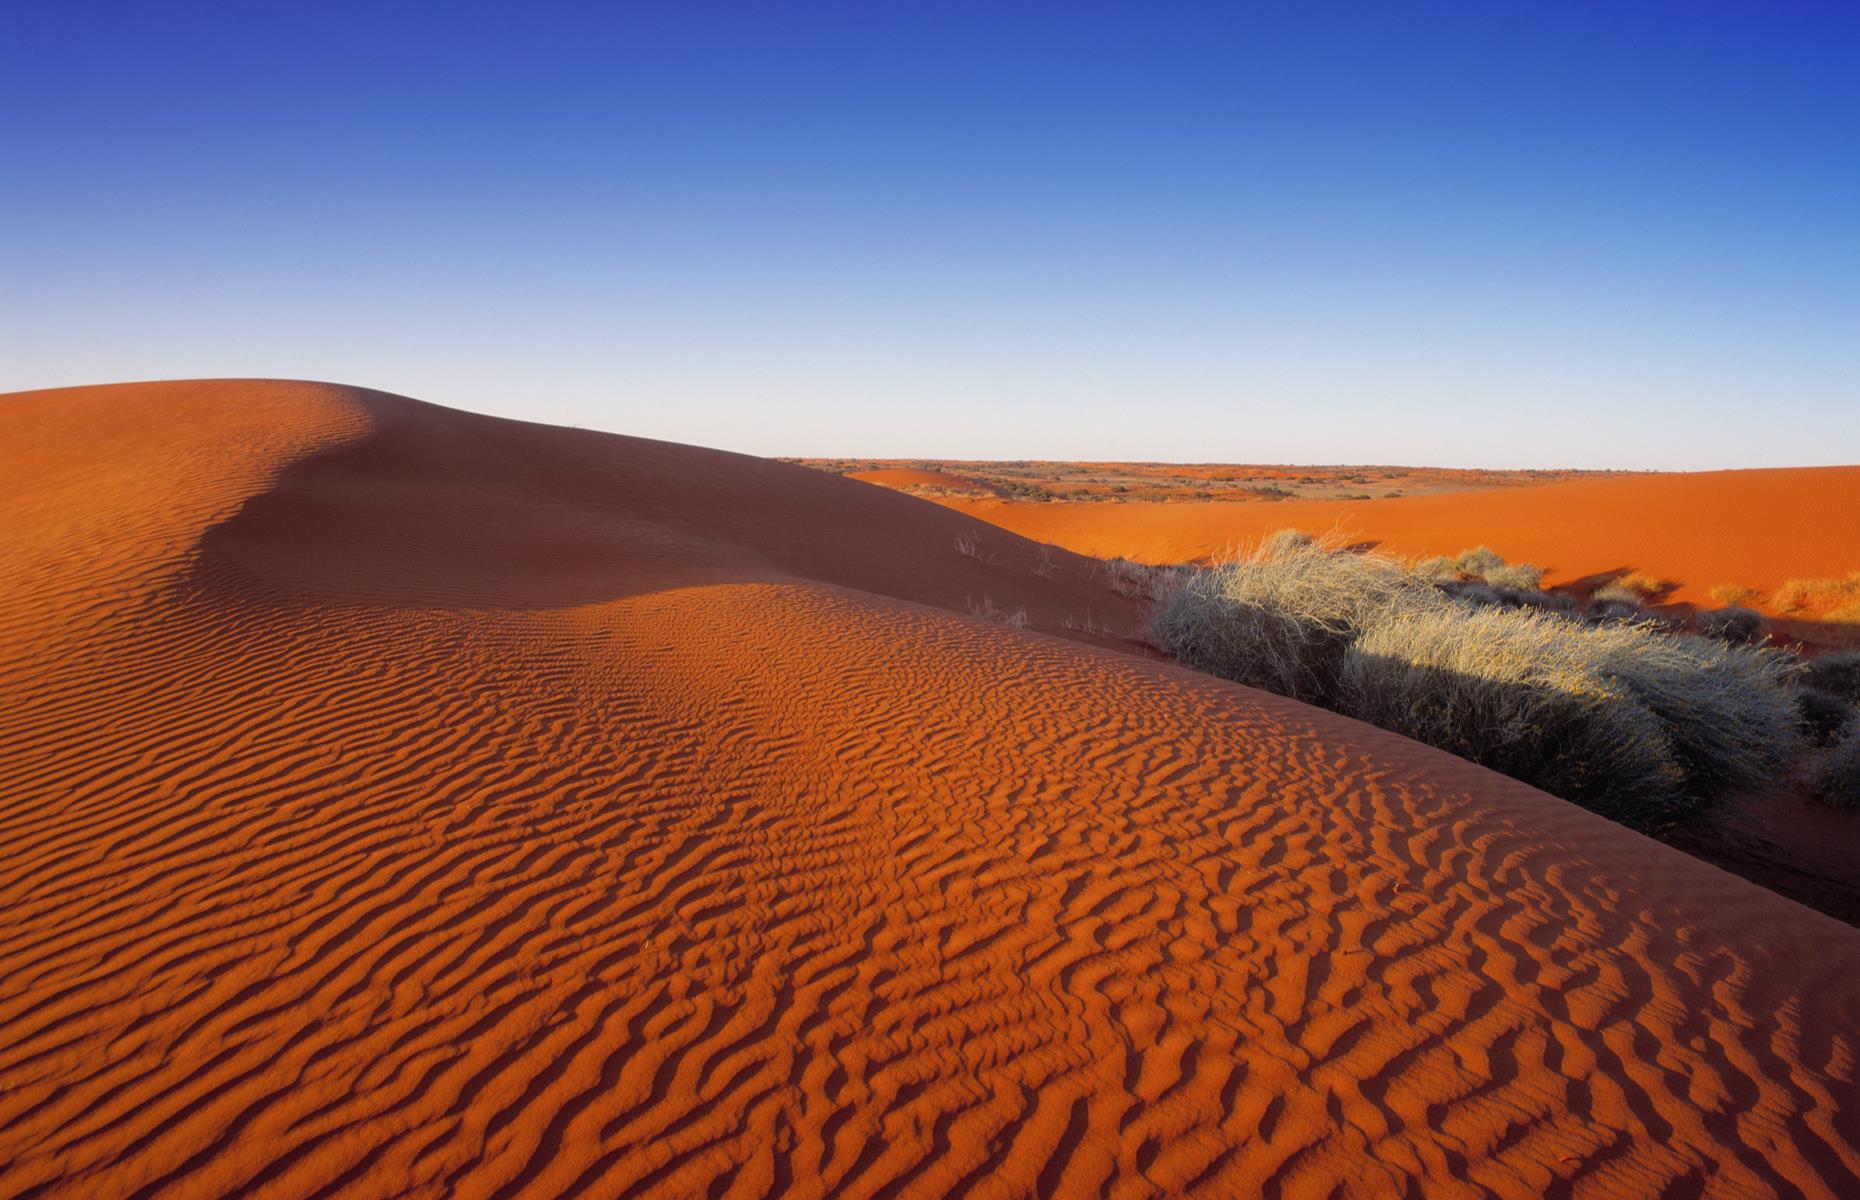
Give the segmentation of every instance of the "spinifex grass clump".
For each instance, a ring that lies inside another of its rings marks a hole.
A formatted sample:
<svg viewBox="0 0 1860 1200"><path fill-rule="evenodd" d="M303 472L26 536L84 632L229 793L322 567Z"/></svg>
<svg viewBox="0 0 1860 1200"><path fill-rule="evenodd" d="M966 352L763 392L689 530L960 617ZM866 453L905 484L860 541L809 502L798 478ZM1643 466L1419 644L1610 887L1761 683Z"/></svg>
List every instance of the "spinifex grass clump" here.
<svg viewBox="0 0 1860 1200"><path fill-rule="evenodd" d="M1799 736L1789 660L1773 651L1666 632L1646 624L1587 625L1533 609L1502 608L1455 599L1422 572L1389 558L1281 536L1216 567L1190 575L1158 599L1149 630L1153 643L1190 666L1325 706L1437 746L1638 825L1670 822L1716 791L1765 779L1794 751Z"/></svg>
<svg viewBox="0 0 1860 1200"><path fill-rule="evenodd" d="M1439 590L1395 561L1381 556L1339 552L1288 530L1217 567L1186 574L1159 599L1151 615L1150 641L1188 666L1313 703L1339 708L1338 686L1343 655L1377 610L1453 604Z"/></svg>
<svg viewBox="0 0 1860 1200"><path fill-rule="evenodd" d="M1833 651L1811 660L1804 669L1805 679L1810 685L1852 702L1860 703L1860 651Z"/></svg>
<svg viewBox="0 0 1860 1200"><path fill-rule="evenodd" d="M1841 808L1860 808L1860 714L1847 721L1834 741L1834 747L1820 766L1814 778L1813 785L1817 798L1830 806Z"/></svg>
<svg viewBox="0 0 1860 1200"><path fill-rule="evenodd" d="M1860 571L1855 571L1843 578L1813 579L1790 579L1775 592L1775 604L1780 611L1791 614L1813 616L1829 621L1860 623Z"/></svg>
<svg viewBox="0 0 1860 1200"><path fill-rule="evenodd" d="M1411 569L1418 576L1458 599L1481 604L1539 608L1548 611L1573 611L1573 604L1565 595L1546 593L1542 588L1543 570L1530 563L1508 563L1490 547L1480 546L1463 552L1456 557L1437 556L1417 561Z"/></svg>
<svg viewBox="0 0 1860 1200"><path fill-rule="evenodd" d="M1696 614L1695 623L1698 633L1722 641L1746 644L1760 644L1767 636L1767 624L1760 612L1744 607L1733 606L1720 609L1703 611Z"/></svg>

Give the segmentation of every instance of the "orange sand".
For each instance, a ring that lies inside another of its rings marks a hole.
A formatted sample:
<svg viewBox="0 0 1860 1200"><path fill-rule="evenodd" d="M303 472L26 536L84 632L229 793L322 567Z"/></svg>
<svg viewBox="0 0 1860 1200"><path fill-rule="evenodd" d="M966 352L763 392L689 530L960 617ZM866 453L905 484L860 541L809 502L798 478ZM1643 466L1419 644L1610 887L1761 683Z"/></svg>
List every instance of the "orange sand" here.
<svg viewBox="0 0 1860 1200"><path fill-rule="evenodd" d="M914 487L920 487L962 492L992 493L993 489L975 479L945 472L913 468L880 468L849 473L846 477L901 490Z"/></svg>
<svg viewBox="0 0 1860 1200"><path fill-rule="evenodd" d="M1711 607L1710 588L1722 584L1750 587L1768 594L1789 577L1840 577L1860 567L1860 467L1627 476L1570 480L1536 486L1385 499L1373 501L1286 501L1270 504L1177 503L1075 504L953 499L949 506L1031 538L1099 557L1123 556L1154 563L1204 561L1235 544L1287 526L1318 532L1337 529L1405 556L1452 554L1485 543L1512 561L1530 561L1546 568L1550 585L1634 570L1678 584L1666 599Z"/></svg>
<svg viewBox="0 0 1860 1200"><path fill-rule="evenodd" d="M1038 549L935 505L804 469L690 447L505 422L336 386L216 381L0 396L0 580L0 1195L78 1196L1346 1196L1860 1195L1860 933L1514 782L1351 721L1116 650L962 615L982 593L1054 630L1091 603L1115 627L1132 619L1075 558ZM956 554L954 536L980 530L982 553Z"/></svg>

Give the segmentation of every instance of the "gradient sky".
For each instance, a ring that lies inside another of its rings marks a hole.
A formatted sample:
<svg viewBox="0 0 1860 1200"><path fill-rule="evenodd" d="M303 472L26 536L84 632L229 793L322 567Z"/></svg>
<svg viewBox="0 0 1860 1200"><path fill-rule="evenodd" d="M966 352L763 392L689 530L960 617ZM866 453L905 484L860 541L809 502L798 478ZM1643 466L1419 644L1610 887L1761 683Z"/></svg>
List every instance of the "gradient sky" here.
<svg viewBox="0 0 1860 1200"><path fill-rule="evenodd" d="M1680 468L1860 462L1860 6L1842 3L949 4L203 3L0 0L0 391L141 378L265 375L359 383L482 411L767 453Z"/></svg>

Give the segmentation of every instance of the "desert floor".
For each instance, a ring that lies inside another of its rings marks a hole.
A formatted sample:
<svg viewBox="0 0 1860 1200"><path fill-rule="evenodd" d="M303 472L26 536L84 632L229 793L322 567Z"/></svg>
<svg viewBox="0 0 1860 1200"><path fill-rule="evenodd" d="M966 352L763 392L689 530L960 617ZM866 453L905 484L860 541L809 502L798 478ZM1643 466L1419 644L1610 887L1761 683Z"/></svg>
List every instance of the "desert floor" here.
<svg viewBox="0 0 1860 1200"><path fill-rule="evenodd" d="M869 483L711 450L489 419L369 391L300 383L217 382L120 386L0 396L0 907L0 1196L924 1196L1849 1196L1860 1194L1860 932L1525 786L1353 721L1148 659L1125 639L1137 616L1085 559ZM1836 518L1754 526L1757 558L1722 563L1708 549L1745 536L1677 498L1666 533L1588 563L1559 550L1564 524L1467 515L1466 537L1568 573L1624 566L1763 588L1765 562L1797 572ZM1105 532L1026 527L1074 548L1186 558L1240 529L1151 543L1141 507L1094 504ZM1550 489L1652 488L1636 476L1372 503L1523 505ZM1226 506L1284 524L1292 503ZM1025 629L972 614L1027 612Z"/></svg>
<svg viewBox="0 0 1860 1200"><path fill-rule="evenodd" d="M1659 599L1699 607L1715 607L1709 589L1728 584L1768 595L1789 578L1838 578L1860 567L1860 466L1586 477L1523 485L1468 486L1461 490L1365 501L1288 499L1274 503L1209 501L1041 502L954 494L935 497L939 502L1019 534L1101 558L1123 556L1150 563L1204 562L1281 527L1337 535L1402 556L1451 555L1485 543L1511 561L1546 567L1546 585L1584 587L1635 571L1669 584Z"/></svg>

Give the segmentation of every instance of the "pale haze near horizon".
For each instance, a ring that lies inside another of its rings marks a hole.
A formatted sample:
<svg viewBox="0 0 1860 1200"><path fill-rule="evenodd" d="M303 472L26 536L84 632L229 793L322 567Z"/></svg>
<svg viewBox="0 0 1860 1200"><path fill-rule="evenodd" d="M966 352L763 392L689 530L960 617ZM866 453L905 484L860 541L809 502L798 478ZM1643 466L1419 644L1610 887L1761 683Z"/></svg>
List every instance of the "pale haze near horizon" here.
<svg viewBox="0 0 1860 1200"><path fill-rule="evenodd" d="M251 376L322 379L390 390L461 408L764 454L1688 469L1860 462L1860 39L1854 17L1812 5L1564 10L1434 4L1397 18L1366 4L1269 15L1219 7L900 6L879 18L851 5L783 9L473 6L438 26L415 8L334 5L268 13L214 4L11 8L0 16L0 150L12 167L0 198L0 391L152 378Z"/></svg>

